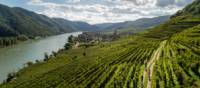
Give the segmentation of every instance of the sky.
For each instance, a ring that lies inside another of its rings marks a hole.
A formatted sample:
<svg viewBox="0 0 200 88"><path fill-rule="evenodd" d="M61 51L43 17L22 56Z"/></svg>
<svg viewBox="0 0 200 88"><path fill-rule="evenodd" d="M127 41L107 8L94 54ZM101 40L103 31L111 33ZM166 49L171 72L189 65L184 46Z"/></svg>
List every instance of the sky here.
<svg viewBox="0 0 200 88"><path fill-rule="evenodd" d="M160 16L169 15L173 14L180 10L188 4L192 2L194 0L0 0L0 3L12 7L20 7L33 11L37 13L46 15L50 17L55 17L62 18L74 21L82 21L87 22L91 24L104 23L110 23L128 21L132 21L141 18L148 18Z"/></svg>

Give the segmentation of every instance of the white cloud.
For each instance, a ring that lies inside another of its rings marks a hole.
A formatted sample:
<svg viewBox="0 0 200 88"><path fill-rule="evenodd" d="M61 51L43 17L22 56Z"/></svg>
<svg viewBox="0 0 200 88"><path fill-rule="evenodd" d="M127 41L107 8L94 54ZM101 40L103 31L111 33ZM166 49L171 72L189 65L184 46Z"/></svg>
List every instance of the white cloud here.
<svg viewBox="0 0 200 88"><path fill-rule="evenodd" d="M126 0L62 0L65 2L61 3L51 2L47 0L32 0L27 4L31 5L38 6L43 9L37 13L39 13L47 15L51 17L59 17L71 20L78 21L85 21L93 24L95 23L112 22L131 21L140 18L148 17L152 17L164 15L174 14L177 10L181 9L187 4L192 1L186 0L179 1L175 0Z"/></svg>
<svg viewBox="0 0 200 88"><path fill-rule="evenodd" d="M30 2L35 3L42 3L44 1L42 0L30 0Z"/></svg>
<svg viewBox="0 0 200 88"><path fill-rule="evenodd" d="M82 0L66 0L67 3L77 3L81 1Z"/></svg>

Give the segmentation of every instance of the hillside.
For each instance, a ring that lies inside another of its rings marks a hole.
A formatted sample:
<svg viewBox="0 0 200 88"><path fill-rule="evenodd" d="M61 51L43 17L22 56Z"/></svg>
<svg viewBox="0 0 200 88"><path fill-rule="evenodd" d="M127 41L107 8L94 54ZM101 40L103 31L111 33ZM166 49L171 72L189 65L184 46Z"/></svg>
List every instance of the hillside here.
<svg viewBox="0 0 200 88"><path fill-rule="evenodd" d="M133 21L129 21L117 23L110 23L96 24L97 27L99 27L100 31L106 31L121 30L129 30L127 29L132 30L135 32L140 32L144 31L144 30L149 28L152 27L156 26L169 20L170 16L159 16L161 17L148 18L144 18Z"/></svg>
<svg viewBox="0 0 200 88"><path fill-rule="evenodd" d="M177 33L185 30L186 29L196 26L200 24L200 16L199 18L200 12L198 12L198 10L200 7L200 1L198 0L197 0L195 1L191 4L187 6L182 10L177 12L176 14L172 16L170 21L167 22L156 27L149 30L148 33L144 34L144 36L154 38L165 39L169 38L175 33ZM158 34L155 34L156 33Z"/></svg>
<svg viewBox="0 0 200 88"><path fill-rule="evenodd" d="M64 50L61 51L53 57L52 57L47 61L39 62L23 69L16 73L16 79L11 80L7 83L3 83L0 88L200 88L200 18L195 14L183 14L188 11L185 7L181 12L183 13L172 17L169 21L162 24L143 33L121 38L113 42L109 42L95 43L91 46L84 47L84 45L74 49ZM197 1L188 6L200 5L200 3L195 3Z"/></svg>
<svg viewBox="0 0 200 88"><path fill-rule="evenodd" d="M0 8L1 13L0 17L1 21L0 27L1 25L1 31L3 31L0 36L3 37L7 37L14 36L12 37L19 35L36 36L41 36L57 34L61 33L61 31L54 23L51 19L43 15L40 15L26 10L21 8L12 8L5 6L1 5ZM12 34L14 35L9 35Z"/></svg>
<svg viewBox="0 0 200 88"><path fill-rule="evenodd" d="M87 29L88 29L92 30L97 29L91 25L87 23L81 22L77 22L69 21L64 19L50 18L44 15L34 13L34 12L29 11L22 8L14 7L12 8L4 5L0 5L0 37L15 37L21 35L25 35L29 37L42 36L54 35L64 33L76 31L87 31Z"/></svg>

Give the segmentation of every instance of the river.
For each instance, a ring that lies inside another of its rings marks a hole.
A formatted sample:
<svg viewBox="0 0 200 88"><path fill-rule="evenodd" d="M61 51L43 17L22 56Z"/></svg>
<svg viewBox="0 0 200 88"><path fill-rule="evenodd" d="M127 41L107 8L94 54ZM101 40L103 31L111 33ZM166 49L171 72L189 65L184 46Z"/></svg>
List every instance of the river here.
<svg viewBox="0 0 200 88"><path fill-rule="evenodd" d="M33 40L28 41L11 46L5 48L1 48L0 51L0 82L2 82L7 78L7 74L11 72L15 72L19 70L19 69L23 67L23 65L29 61L35 62L35 60L40 60L44 59L44 53L52 54L52 51L57 51L62 48L63 48L65 43L66 43L68 38L70 35L77 36L82 33L80 32L75 32L73 33L68 33L60 35L48 37L43 39Z"/></svg>

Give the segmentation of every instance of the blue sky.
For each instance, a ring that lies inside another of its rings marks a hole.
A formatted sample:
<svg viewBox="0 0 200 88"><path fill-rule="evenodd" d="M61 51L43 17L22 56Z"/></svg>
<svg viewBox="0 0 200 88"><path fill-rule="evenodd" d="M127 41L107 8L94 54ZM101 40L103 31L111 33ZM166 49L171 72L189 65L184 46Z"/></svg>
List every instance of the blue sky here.
<svg viewBox="0 0 200 88"><path fill-rule="evenodd" d="M173 14L178 10L182 9L185 6L193 1L194 0L0 0L0 3L3 4L13 7L20 7L33 11L37 13L46 15L50 17L57 17L75 21L85 21L91 23L91 24L113 22L132 21L141 18L146 18Z"/></svg>

